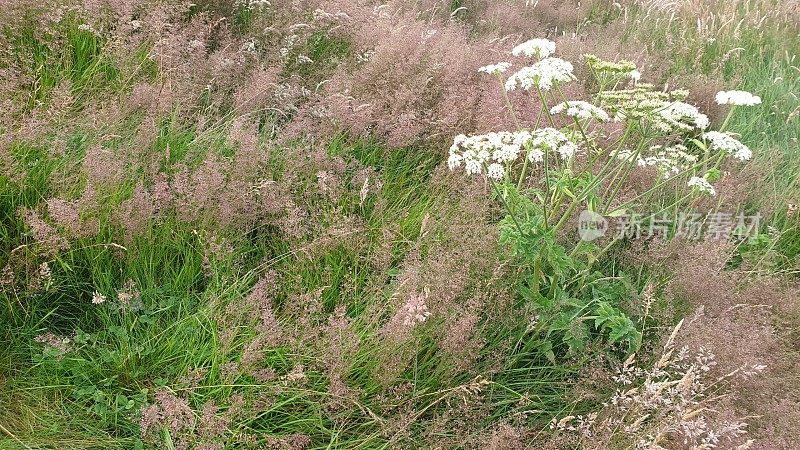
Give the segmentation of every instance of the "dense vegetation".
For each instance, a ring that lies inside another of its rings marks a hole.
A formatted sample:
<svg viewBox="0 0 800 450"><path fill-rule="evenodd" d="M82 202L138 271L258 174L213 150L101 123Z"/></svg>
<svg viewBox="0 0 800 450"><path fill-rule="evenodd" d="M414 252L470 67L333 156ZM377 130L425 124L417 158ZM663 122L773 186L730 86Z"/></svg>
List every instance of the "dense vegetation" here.
<svg viewBox="0 0 800 450"><path fill-rule="evenodd" d="M386 4L354 0L126 1L0 1L0 425L1 449L476 448L622 449L793 448L800 446L797 347L800 258L800 60L800 5L794 0L714 1L390 1Z"/></svg>

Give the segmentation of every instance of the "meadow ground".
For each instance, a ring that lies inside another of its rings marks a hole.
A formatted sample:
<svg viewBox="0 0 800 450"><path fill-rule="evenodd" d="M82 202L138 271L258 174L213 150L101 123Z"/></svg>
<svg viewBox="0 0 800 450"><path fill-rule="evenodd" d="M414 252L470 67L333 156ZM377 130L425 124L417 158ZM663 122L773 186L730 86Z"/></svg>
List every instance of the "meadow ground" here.
<svg viewBox="0 0 800 450"><path fill-rule="evenodd" d="M796 0L702 1L589 0L491 1L236 0L232 1L0 0L0 449L480 448L491 449L800 449L800 307L800 4Z"/></svg>

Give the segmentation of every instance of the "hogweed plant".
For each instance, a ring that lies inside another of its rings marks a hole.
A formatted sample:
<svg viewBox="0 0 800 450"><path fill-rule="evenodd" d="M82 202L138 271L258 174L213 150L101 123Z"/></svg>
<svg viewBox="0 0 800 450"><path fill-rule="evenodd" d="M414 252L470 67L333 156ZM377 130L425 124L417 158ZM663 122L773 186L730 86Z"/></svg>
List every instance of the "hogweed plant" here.
<svg viewBox="0 0 800 450"><path fill-rule="evenodd" d="M653 215L687 206L702 196L716 196L715 186L723 161L729 157L746 162L753 155L749 148L725 130L732 110L718 131L710 130L710 119L696 107L686 102L688 90L656 90L653 85L640 82L641 74L630 61L609 62L592 55L583 55L597 90L589 101L567 99L562 86L577 81L572 63L553 56L556 44L545 39L534 39L514 47L512 55L532 58L532 64L512 72L512 64L504 61L477 69L497 79L516 130L456 136L449 150L448 165L451 170L462 169L468 175L484 177L505 210L506 217L501 221L501 239L530 271L529 281L520 292L543 312L555 314L546 323L548 336L559 336L573 351L581 349L594 331L606 334L611 343L627 342L629 353L639 345L641 337L632 320L619 310L613 299L623 297L625 289L592 269L592 265L617 239L602 249L590 242L579 242L570 249L556 241L582 208L597 217L622 216L632 205L646 206L653 196L675 185L676 195L666 204L648 210ZM516 113L509 98L510 91L524 91L542 105L538 117L522 118ZM635 170L650 167L658 172L646 189L620 200L621 193ZM734 106L759 104L760 98L744 91L719 92L716 102ZM609 136L610 123L621 129L620 135Z"/></svg>

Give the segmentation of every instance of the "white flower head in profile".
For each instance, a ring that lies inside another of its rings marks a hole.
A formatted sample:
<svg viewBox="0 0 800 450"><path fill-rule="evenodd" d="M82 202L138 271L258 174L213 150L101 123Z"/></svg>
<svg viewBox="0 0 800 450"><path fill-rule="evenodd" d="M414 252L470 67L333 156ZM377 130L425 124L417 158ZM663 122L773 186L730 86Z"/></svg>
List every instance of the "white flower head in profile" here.
<svg viewBox="0 0 800 450"><path fill-rule="evenodd" d="M707 194L711 196L715 196L716 192L713 186L704 178L693 176L687 183L688 186L697 188L701 193Z"/></svg>
<svg viewBox="0 0 800 450"><path fill-rule="evenodd" d="M752 106L760 104L762 102L761 98L746 91L733 90L731 91L721 91L717 93L715 98L717 103L721 105L726 104L736 106Z"/></svg>
<svg viewBox="0 0 800 450"><path fill-rule="evenodd" d="M492 75L499 75L506 71L512 65L507 62L499 62L499 63L483 66L478 69L478 72L480 72Z"/></svg>
<svg viewBox="0 0 800 450"><path fill-rule="evenodd" d="M534 56L540 59L546 58L555 52L555 43L546 39L537 39L539 38L529 40L516 46L512 50L512 55L517 56L524 55L529 57Z"/></svg>
<svg viewBox="0 0 800 450"><path fill-rule="evenodd" d="M710 142L711 149L728 152L733 157L742 161L749 160L752 158L752 152L747 146L736 139L725 133L714 131L710 131L703 134L702 137Z"/></svg>

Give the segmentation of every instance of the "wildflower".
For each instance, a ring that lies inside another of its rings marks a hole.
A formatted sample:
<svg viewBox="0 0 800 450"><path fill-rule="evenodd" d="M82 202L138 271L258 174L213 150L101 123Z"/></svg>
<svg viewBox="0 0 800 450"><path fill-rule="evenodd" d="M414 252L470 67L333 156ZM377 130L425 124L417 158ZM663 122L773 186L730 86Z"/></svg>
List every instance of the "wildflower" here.
<svg viewBox="0 0 800 450"><path fill-rule="evenodd" d="M704 178L694 176L688 181L687 185L690 187L697 187L700 192L709 194L711 196L715 196L716 192L713 186Z"/></svg>
<svg viewBox="0 0 800 450"><path fill-rule="evenodd" d="M601 106L614 113L614 121L629 120L641 120L651 125L654 130L666 134L677 132L690 132L697 129L704 130L709 126L709 119L694 106L683 102L688 94L685 90L676 90L669 92L662 92L654 91L652 85L641 83L634 89L608 91L602 91L596 95Z"/></svg>
<svg viewBox="0 0 800 450"><path fill-rule="evenodd" d="M478 160L474 159L467 159L465 165L465 171L467 175L481 174L482 169L481 163Z"/></svg>
<svg viewBox="0 0 800 450"><path fill-rule="evenodd" d="M498 163L493 163L488 166L487 171L487 177L491 179L497 180L501 180L505 175L505 171L502 165Z"/></svg>
<svg viewBox="0 0 800 450"><path fill-rule="evenodd" d="M525 67L509 77L505 84L505 90L510 91L514 90L519 86L525 90L530 90L533 86L546 91L552 89L554 84L565 83L576 79L573 73L573 67L571 63L559 58L545 58L531 66Z"/></svg>
<svg viewBox="0 0 800 450"><path fill-rule="evenodd" d="M567 159L576 153L578 149L577 145L571 142L565 134L558 130L550 127L536 130L532 134L531 144L532 150L529 151L528 156L529 161L534 162L538 162L542 160L545 152L550 151L558 152L562 159ZM534 153L535 149L539 151Z"/></svg>
<svg viewBox="0 0 800 450"><path fill-rule="evenodd" d="M704 133L702 137L710 142L710 148L720 151L725 151L737 159L742 160L742 161L751 159L752 155L752 151L745 145L736 139L725 133L714 131L710 131L705 133Z"/></svg>
<svg viewBox="0 0 800 450"><path fill-rule="evenodd" d="M516 133L504 132L467 136L462 134L455 137L452 145L449 150L448 167L452 170L464 164L467 175L481 174L483 165L491 159L498 163L512 162L516 160L523 148L532 138L530 133L526 131L521 131ZM494 170L492 174L497 175L498 171Z"/></svg>
<svg viewBox="0 0 800 450"><path fill-rule="evenodd" d="M662 177L666 179L685 170L697 161L697 156L688 153L686 147L680 144L673 145L675 146L664 147L660 145L651 146L649 150L651 155L637 158L637 163L639 167L653 167L657 168Z"/></svg>
<svg viewBox="0 0 800 450"><path fill-rule="evenodd" d="M131 27L132 31L138 31L142 26L142 21L140 20L132 20L128 23Z"/></svg>
<svg viewBox="0 0 800 450"><path fill-rule="evenodd" d="M544 152L540 149L533 149L528 152L528 160L533 163L543 162L544 156Z"/></svg>
<svg viewBox="0 0 800 450"><path fill-rule="evenodd" d="M402 308L401 313L403 317L403 326L412 327L417 324L425 322L430 315L430 313L425 303L425 296L417 294L418 295L412 295Z"/></svg>
<svg viewBox="0 0 800 450"><path fill-rule="evenodd" d="M77 29L85 32L90 33L98 37L100 37L100 33L94 28L90 25L85 23L83 24L78 25Z"/></svg>
<svg viewBox="0 0 800 450"><path fill-rule="evenodd" d="M584 101L567 101L558 104L551 108L550 113L554 115L564 113L568 116L580 119L585 119L594 118L602 122L610 120L608 113L596 106Z"/></svg>
<svg viewBox="0 0 800 450"><path fill-rule="evenodd" d="M640 80L641 76L641 72L640 72L637 70L632 70L632 71L628 73L628 75L634 82L638 82Z"/></svg>
<svg viewBox="0 0 800 450"><path fill-rule="evenodd" d="M762 102L760 97L752 94L746 91L740 91L735 90L731 91L721 91L716 94L716 103L721 105L726 104L737 106L751 106L760 104Z"/></svg>
<svg viewBox="0 0 800 450"><path fill-rule="evenodd" d="M577 152L578 148L577 145L571 142L568 142L558 147L558 152L562 159L566 160L573 156Z"/></svg>
<svg viewBox="0 0 800 450"><path fill-rule="evenodd" d="M699 111L695 106L680 101L670 103L666 106L658 110L655 122L656 128L668 133L675 131L691 131L696 128L701 130L705 129L709 126L710 122L707 116Z"/></svg>
<svg viewBox="0 0 800 450"><path fill-rule="evenodd" d="M96 290L93 295L92 299L92 303L96 305L103 304L106 300L106 296Z"/></svg>
<svg viewBox="0 0 800 450"><path fill-rule="evenodd" d="M583 56L587 62L587 65L593 70L596 75L610 74L611 75L616 74L622 76L628 76L632 78L636 76L634 73L640 74L636 69L635 63L627 60L621 60L616 62L603 60L592 54L584 54Z"/></svg>
<svg viewBox="0 0 800 450"><path fill-rule="evenodd" d="M448 166L451 171L460 166L464 158L460 155L454 152L450 152L448 160Z"/></svg>
<svg viewBox="0 0 800 450"><path fill-rule="evenodd" d="M512 50L512 54L515 56L519 56L522 54L529 57L534 56L541 59L546 58L555 52L555 43L546 39L540 39L532 39L516 46Z"/></svg>
<svg viewBox="0 0 800 450"><path fill-rule="evenodd" d="M483 66L478 69L478 72L486 73L492 75L499 75L507 70L511 65L510 63L506 62L498 62L500 63Z"/></svg>

